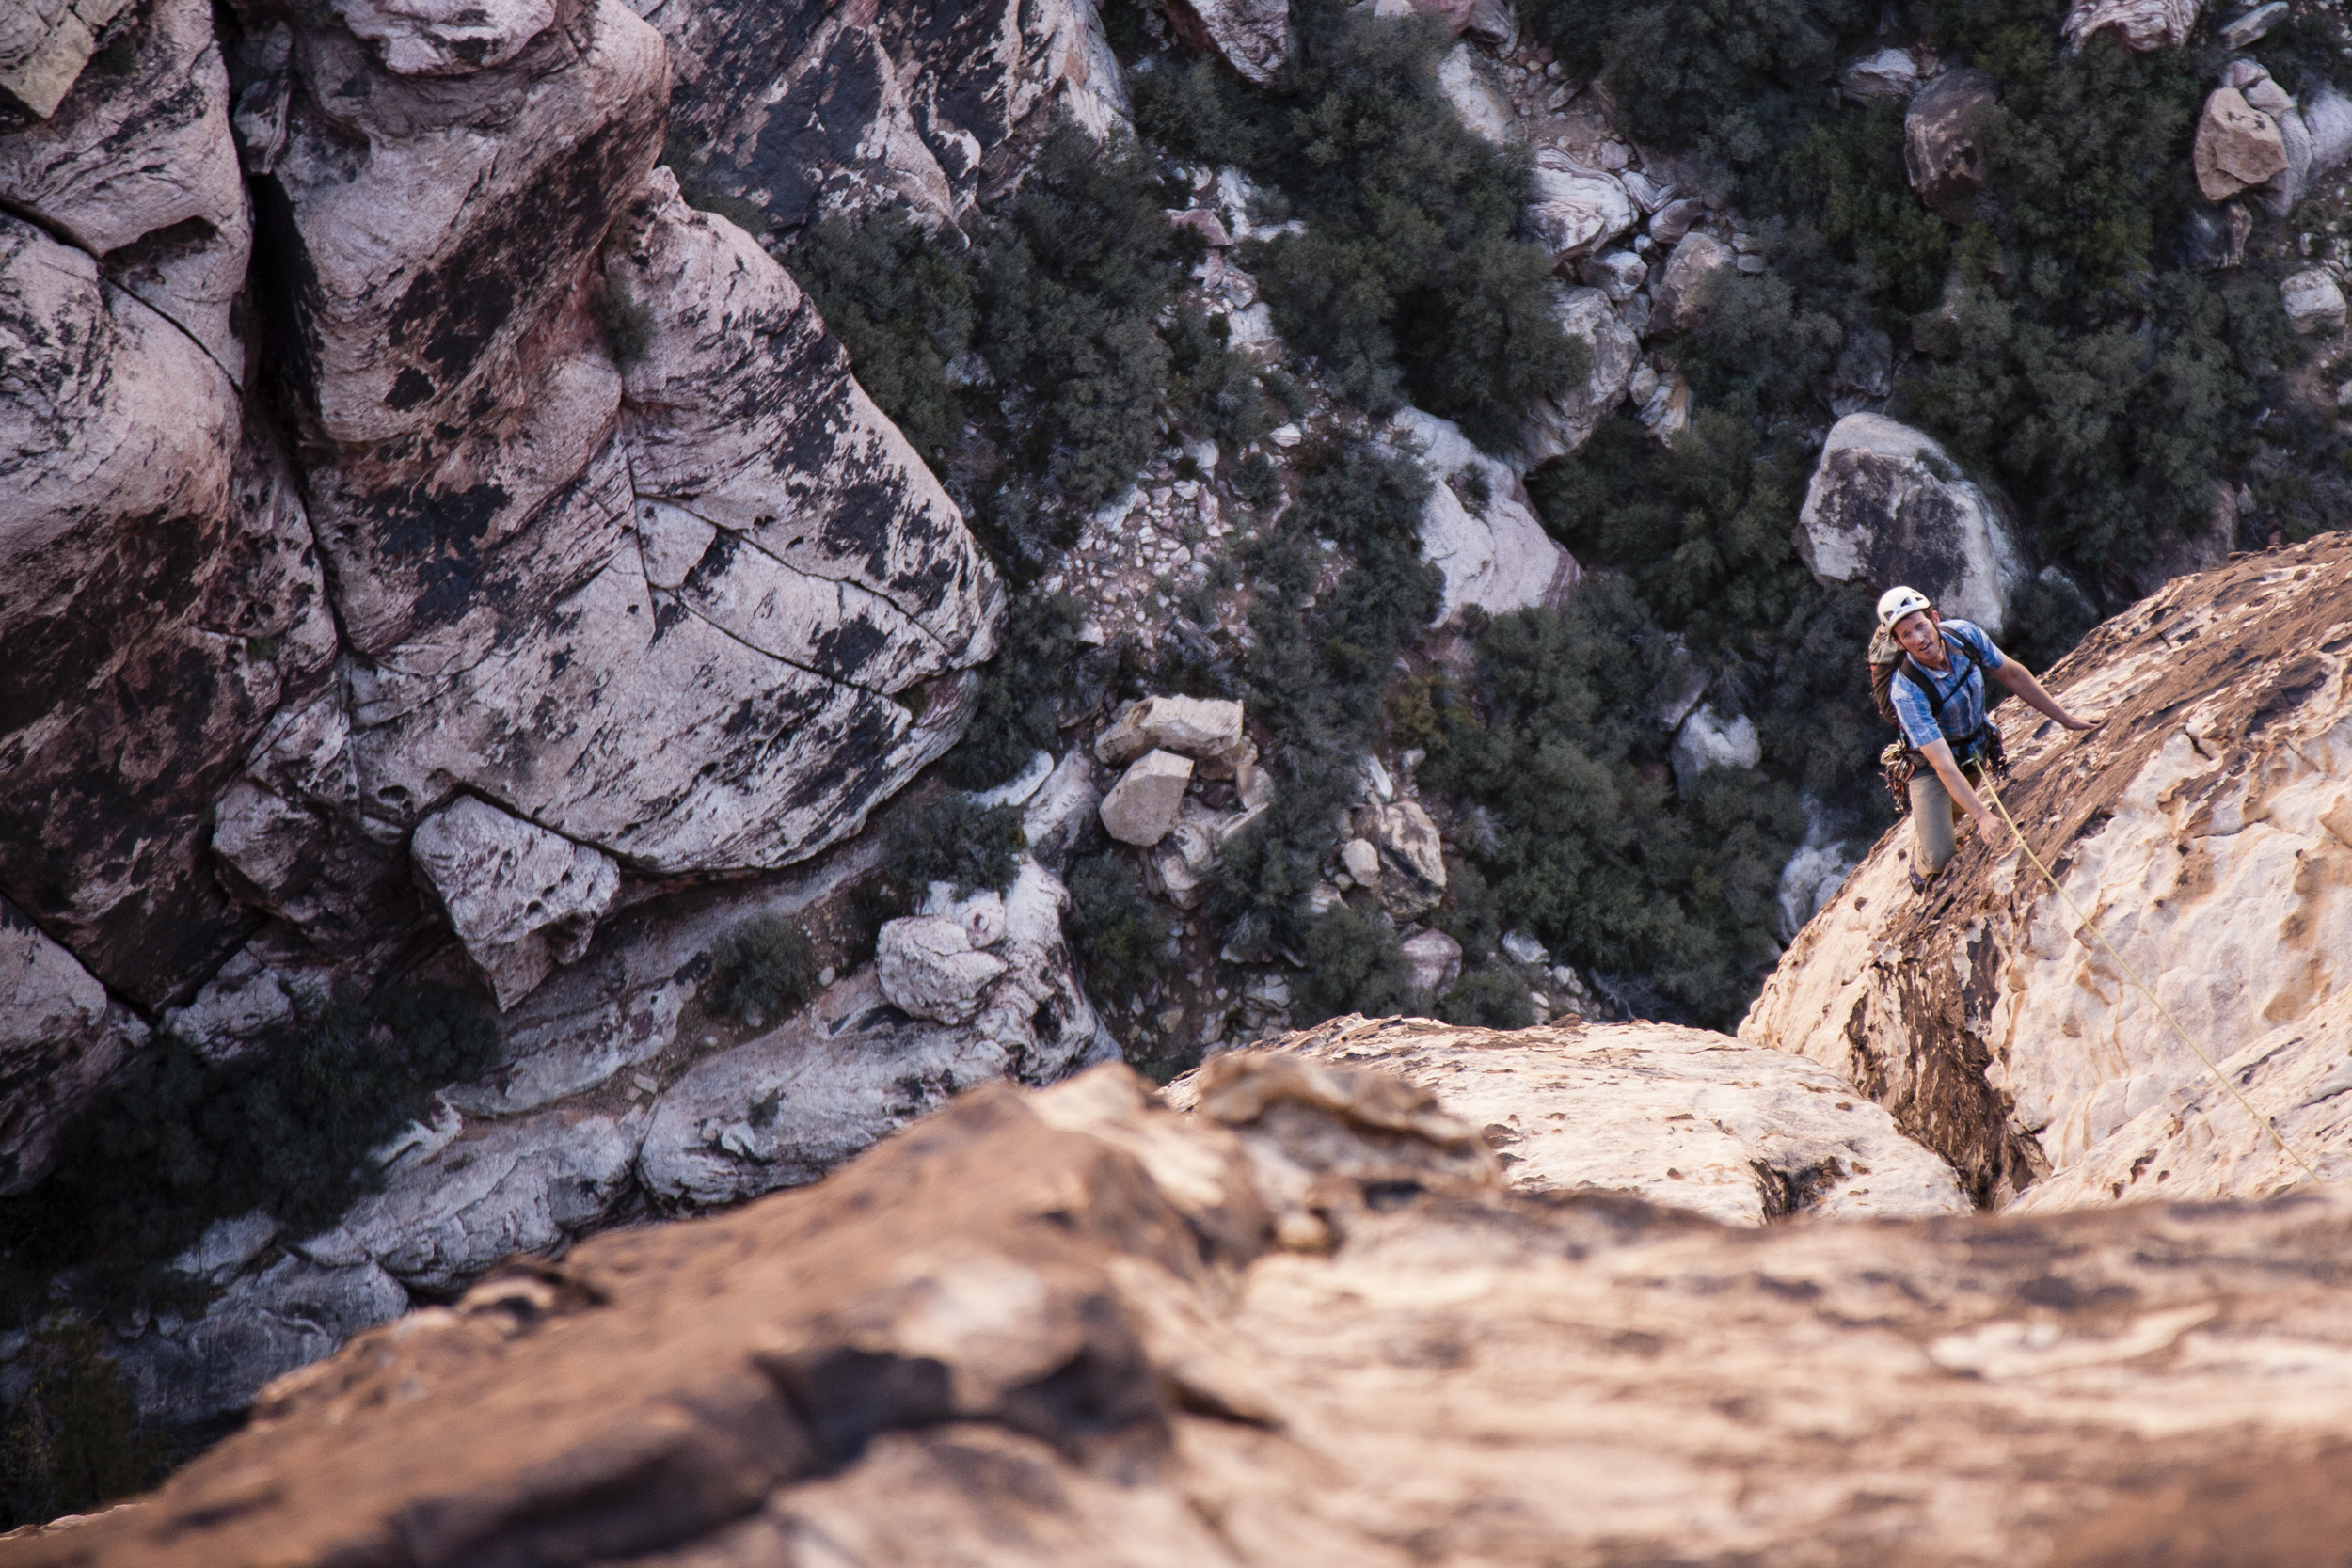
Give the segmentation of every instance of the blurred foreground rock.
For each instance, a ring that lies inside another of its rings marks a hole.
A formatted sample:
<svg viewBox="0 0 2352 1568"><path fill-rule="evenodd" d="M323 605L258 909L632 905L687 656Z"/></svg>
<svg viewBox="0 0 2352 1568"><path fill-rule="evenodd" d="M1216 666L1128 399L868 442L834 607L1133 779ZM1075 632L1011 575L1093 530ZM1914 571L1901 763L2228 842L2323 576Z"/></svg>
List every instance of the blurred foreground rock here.
<svg viewBox="0 0 2352 1568"><path fill-rule="evenodd" d="M1042 1094L983 1088L818 1186L705 1221L591 1240L561 1264L519 1263L272 1386L249 1424L139 1504L16 1544L11 1561L40 1565L422 1563L1375 1565L1675 1561L1982 1563L2325 1562L2352 1532L2352 1501L2333 1481L2352 1447L2352 1199L2326 1191L2256 1206L2150 1208L2054 1218L1727 1228L1623 1198L1513 1195L1471 1129L1396 1077L1245 1054L1203 1071L1200 1114L1178 1117L1115 1066Z"/></svg>

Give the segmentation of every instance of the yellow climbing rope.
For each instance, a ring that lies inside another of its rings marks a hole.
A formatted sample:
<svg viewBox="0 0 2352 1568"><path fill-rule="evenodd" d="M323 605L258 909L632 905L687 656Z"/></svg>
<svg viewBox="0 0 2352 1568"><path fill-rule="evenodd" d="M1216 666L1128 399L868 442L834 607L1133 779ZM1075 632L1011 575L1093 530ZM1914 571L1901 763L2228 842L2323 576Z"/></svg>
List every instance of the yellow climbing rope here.
<svg viewBox="0 0 2352 1568"><path fill-rule="evenodd" d="M1982 787L2029 861L2066 905L2083 927L2088 928L2126 976L2153 1003L2169 1025L2222 1087L2269 1136L2282 1153L2315 1182L2320 1180L2315 1170L2290 1147L2270 1118L2260 1114L2208 1054L2195 1041L2179 1021L2058 881L2048 866L2035 853L1992 784L1990 768L1983 770Z"/></svg>

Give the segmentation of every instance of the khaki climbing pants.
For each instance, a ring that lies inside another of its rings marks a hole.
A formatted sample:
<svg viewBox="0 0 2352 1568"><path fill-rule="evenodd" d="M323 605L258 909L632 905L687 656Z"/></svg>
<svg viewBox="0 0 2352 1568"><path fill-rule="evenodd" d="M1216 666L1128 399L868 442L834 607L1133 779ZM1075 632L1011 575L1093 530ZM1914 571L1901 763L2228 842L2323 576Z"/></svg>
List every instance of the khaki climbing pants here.
<svg viewBox="0 0 2352 1568"><path fill-rule="evenodd" d="M1956 854L1956 829L1972 830L1974 825L1961 820L1951 795L1932 767L1921 761L1908 782L1907 788L1920 875L1933 878ZM1981 765L1973 761L1963 766L1963 775L1974 785L1981 786Z"/></svg>

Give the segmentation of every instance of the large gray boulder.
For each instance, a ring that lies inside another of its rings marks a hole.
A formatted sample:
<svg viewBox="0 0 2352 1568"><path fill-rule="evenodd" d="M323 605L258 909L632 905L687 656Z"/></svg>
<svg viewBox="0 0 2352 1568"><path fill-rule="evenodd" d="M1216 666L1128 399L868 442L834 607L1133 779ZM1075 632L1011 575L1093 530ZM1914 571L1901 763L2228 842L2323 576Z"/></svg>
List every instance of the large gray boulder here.
<svg viewBox="0 0 2352 1568"><path fill-rule="evenodd" d="M2004 628L2007 603L2031 575L2028 563L2001 508L1981 487L1964 479L1939 445L1922 433L1882 416L1856 412L1832 427L1811 481L1793 538L1798 554L1818 580L1827 583L1856 582L1879 589L1904 583L1931 596L1944 615L1972 620L1996 638Z"/></svg>
<svg viewBox="0 0 2352 1568"><path fill-rule="evenodd" d="M1287 0L1173 0L1165 12L1179 38L1194 48L1216 55L1245 80L1263 87L1272 83L1293 50Z"/></svg>
<svg viewBox="0 0 2352 1568"><path fill-rule="evenodd" d="M1536 399L1528 409L1520 445L1521 454L1531 467L1577 451L1622 402L1641 353L1639 341L1601 287L1560 291L1556 303L1557 316L1565 334L1585 344L1590 366L1582 381L1554 396Z"/></svg>
<svg viewBox="0 0 2352 1568"><path fill-rule="evenodd" d="M555 966L580 958L619 888L619 871L612 858L468 795L418 826L409 842L415 864L437 899L502 1011L534 989Z"/></svg>
<svg viewBox="0 0 2352 1568"><path fill-rule="evenodd" d="M2290 160L2278 119L2250 105L2236 87L2223 87L2210 94L2201 111L2192 149L2193 168L2201 191L2209 201L2220 202L2289 171Z"/></svg>
<svg viewBox="0 0 2352 1568"><path fill-rule="evenodd" d="M1653 292L1653 325L1665 335L1677 335L1692 330L1705 320L1710 288L1734 269L1737 257L1730 246L1704 232L1695 230L1683 235L1666 260L1661 279Z"/></svg>
<svg viewBox="0 0 2352 1568"><path fill-rule="evenodd" d="M1019 178L1028 153L1063 115L1100 138L1126 120L1128 110L1121 71L1103 34L1100 8L1089 0L989 0L967 6L938 0L847 8L818 0L747 7L725 0L630 0L667 40L678 79L671 126L707 160L706 178L731 196L758 204L770 229L791 231L832 212L872 210L901 201L931 220L955 220Z"/></svg>
<svg viewBox="0 0 2352 1568"><path fill-rule="evenodd" d="M1632 228L1638 216L1637 210L1622 182L1610 173L1586 167L1563 151L1547 150L1536 154L1523 223L1529 233L1549 251L1557 261L1586 256Z"/></svg>
<svg viewBox="0 0 2352 1568"><path fill-rule="evenodd" d="M2177 48L2185 41L2198 20L2203 0L2072 0L2061 32L2070 47L2077 48L2096 34L2106 33L2134 52L2146 53Z"/></svg>
<svg viewBox="0 0 2352 1568"><path fill-rule="evenodd" d="M8 999L0 1010L0 1195L23 1192L45 1170L56 1135L75 1110L148 1036L144 1022L108 996L104 987L63 948L41 932L16 906L0 897L0 996Z"/></svg>

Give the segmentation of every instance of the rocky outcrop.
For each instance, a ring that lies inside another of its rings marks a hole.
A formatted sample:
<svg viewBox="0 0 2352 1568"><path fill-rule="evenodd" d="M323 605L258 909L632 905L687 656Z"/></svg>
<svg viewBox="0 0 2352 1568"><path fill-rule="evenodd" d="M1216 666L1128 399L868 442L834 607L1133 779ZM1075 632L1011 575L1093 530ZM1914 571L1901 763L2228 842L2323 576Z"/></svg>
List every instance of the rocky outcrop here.
<svg viewBox="0 0 2352 1568"><path fill-rule="evenodd" d="M1792 538L1799 556L1817 579L1825 583L1858 582L1877 589L1905 583L1929 595L1944 615L1971 620L1997 638L2005 626L2007 603L2032 574L2001 507L1978 485L1963 478L1940 446L1923 434L1877 414L1854 413L1840 420L1828 433Z"/></svg>
<svg viewBox="0 0 2352 1568"><path fill-rule="evenodd" d="M2340 332L2346 321L2346 300L2334 276L2323 268L2311 268L2293 274L2280 282L2280 301L2290 327L2301 335Z"/></svg>
<svg viewBox="0 0 2352 1568"><path fill-rule="evenodd" d="M2039 1206L2169 1196L2181 1182L2207 1196L2263 1194L2307 1179L2352 1175L2352 1108L2326 1085L2345 1053L2344 955L2352 952L2352 539L2338 533L2181 579L2096 631L2046 678L2063 704L2104 721L2093 733L2070 736L2010 701L1998 710L2016 771L2000 795L2038 855L2060 878L2072 909L2010 844L1969 845L1923 898L1909 893L1907 829L1892 830L1796 940L1741 1025L1741 1038L1800 1053L1849 1074L1910 1133L1953 1161L1978 1194L1995 1204L2050 1181ZM2233 1089L2274 1124L2296 1158L2287 1156L2198 1057L2217 1061ZM2090 918L2156 999L2131 979L2073 910Z"/></svg>
<svg viewBox="0 0 2352 1568"><path fill-rule="evenodd" d="M2198 22L2202 0L2073 0L2061 29L2069 46L2078 48L2094 35L2106 33L2135 52L2144 53L2179 48Z"/></svg>
<svg viewBox="0 0 2352 1568"><path fill-rule="evenodd" d="M1735 710L1727 714L1718 711L1710 702L1692 709L1679 724L1668 755L1678 789L1688 795L1707 770L1717 768L1754 768L1761 759L1761 744L1753 720Z"/></svg>
<svg viewBox="0 0 2352 1568"><path fill-rule="evenodd" d="M1438 567L1442 577L1441 600L1432 626L1444 626L1473 606L1493 616L1541 605L1556 605L1583 574L1572 557L1550 539L1534 513L1521 478L1512 467L1480 452L1454 423L1408 406L1393 415L1382 438L1391 449L1418 459L1436 480L1423 509L1420 529L1422 558Z"/></svg>
<svg viewBox="0 0 2352 1568"><path fill-rule="evenodd" d="M1556 261L1572 260L1594 252L1632 227L1639 215L1621 181L1609 173L1585 166L1565 151L1548 150L1536 153L1529 200L1521 219L1529 234L1550 251Z"/></svg>
<svg viewBox="0 0 2352 1568"><path fill-rule="evenodd" d="M1908 182L1931 211L1953 216L1965 198L1985 188L1989 176L1987 155L1978 144L1978 133L1997 108L1998 84L1989 72L1964 67L1946 72L1912 97L1904 119L1904 154Z"/></svg>
<svg viewBox="0 0 2352 1568"><path fill-rule="evenodd" d="M1177 0L1165 12L1177 35L1191 47L1216 55L1243 79L1260 87L1271 85L1289 57L1293 46L1287 0Z"/></svg>
<svg viewBox="0 0 2352 1568"><path fill-rule="evenodd" d="M108 995L102 983L5 898L0 899L0 993L9 1000L0 1010L0 1194L21 1193L46 1168L56 1136L71 1115L149 1035L145 1023Z"/></svg>
<svg viewBox="0 0 2352 1568"><path fill-rule="evenodd" d="M1756 1226L1799 1213L1841 1217L1908 1217L1968 1212L1971 1206L1946 1162L1899 1132L1885 1110L1857 1096L1836 1073L1707 1031L1658 1023L1551 1025L1507 1032L1463 1028L1417 1018L1373 1022L1352 1016L1263 1046L1274 1053L1326 1067L1391 1072L1429 1092L1444 1112L1475 1128L1500 1155L1510 1188L1531 1194L1599 1190L1632 1193L1661 1207L1695 1212L1724 1224ZM1195 1106L1205 1072L1177 1080L1163 1096L1181 1110Z"/></svg>
<svg viewBox="0 0 2352 1568"><path fill-rule="evenodd" d="M103 32L133 0L32 0L31 4L14 8L0 24L0 103L43 119L52 115L76 81L94 52Z"/></svg>
<svg viewBox="0 0 2352 1568"><path fill-rule="evenodd" d="M2291 163L2278 120L2250 105L2236 88L2226 87L2212 92L2202 108L2192 149L2193 166L2200 190L2209 201L2221 202L2288 171Z"/></svg>
<svg viewBox="0 0 2352 1568"><path fill-rule="evenodd" d="M1556 311L1565 334L1585 345L1590 364L1582 381L1561 392L1532 401L1521 443L1521 454L1531 467L1577 451L1623 401L1641 352L1639 339L1613 306L1613 291L1587 288L1561 292Z"/></svg>
<svg viewBox="0 0 2352 1568"><path fill-rule="evenodd" d="M2322 1560L2352 1523L2328 1479L2352 1431L2352 1321L2336 1282L2352 1219L2342 1196L2025 1219L1936 1219L1736 1230L1613 1196L1523 1196L1502 1189L1472 1129L1393 1076L1246 1055L1216 1064L1201 1114L1173 1115L1120 1068L1038 1095L982 1090L823 1184L696 1224L596 1238L559 1264L520 1264L271 1388L251 1421L144 1502L13 1545L24 1563L201 1568L264 1558L293 1567L399 1554L411 1560L1300 1564L1750 1559L1917 1562L2148 1561L2183 1543L2227 1542L2234 1561ZM2288 1366L2294 1398L2246 1369Z"/></svg>
<svg viewBox="0 0 2352 1568"><path fill-rule="evenodd" d="M1660 282L1653 292L1653 324L1662 334L1677 335L1690 331L1705 320L1710 286L1734 268L1735 257L1731 247L1708 233L1696 230L1684 234L1667 258Z"/></svg>
<svg viewBox="0 0 2352 1568"><path fill-rule="evenodd" d="M580 958L618 889L619 870L608 855L516 818L469 795L418 826L409 842L416 866L443 907L452 927L504 1010L536 987L555 966Z"/></svg>
<svg viewBox="0 0 2352 1568"><path fill-rule="evenodd" d="M1123 766L1152 750L1171 751L1199 760L1238 752L1243 743L1243 705L1237 701L1180 696L1154 696L1128 705L1094 742L1095 759L1109 766Z"/></svg>
<svg viewBox="0 0 2352 1568"><path fill-rule="evenodd" d="M1154 750L1136 759L1104 795L1099 808L1101 819L1110 837L1120 843L1146 848L1158 844L1173 829L1194 770L1194 761L1171 752Z"/></svg>
<svg viewBox="0 0 2352 1568"><path fill-rule="evenodd" d="M713 0L630 0L667 40L677 77L672 129L692 148L697 177L731 198L756 204L771 230L791 231L830 213L866 211L901 201L933 220L954 220L1005 188L1023 169L1026 154L1064 114L1100 137L1127 118L1124 84L1091 0L838 6L808 0L748 7Z"/></svg>

